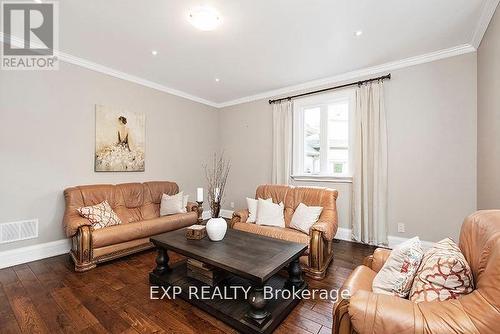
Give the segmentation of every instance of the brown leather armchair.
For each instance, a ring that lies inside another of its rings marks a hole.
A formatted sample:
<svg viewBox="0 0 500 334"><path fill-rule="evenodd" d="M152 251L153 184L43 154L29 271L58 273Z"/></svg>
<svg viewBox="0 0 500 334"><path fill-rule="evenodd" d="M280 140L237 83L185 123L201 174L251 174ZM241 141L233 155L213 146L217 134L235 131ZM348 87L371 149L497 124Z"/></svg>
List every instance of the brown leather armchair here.
<svg viewBox="0 0 500 334"><path fill-rule="evenodd" d="M390 251L377 249L372 256L365 259L364 265L357 267L340 290L347 290L351 298L338 301L334 307L333 316L333 333L357 333L361 334L374 333L378 334L405 333L499 333L500 317L500 210L480 211L466 218L460 233L459 247L469 264L473 273L475 285L474 291L457 299L440 302L428 302L414 303L406 299L393 296L372 293L372 281L389 256Z"/></svg>
<svg viewBox="0 0 500 334"><path fill-rule="evenodd" d="M179 189L175 182L147 182L145 183L132 183L112 185L95 185L79 186L66 189L64 193L66 205L63 223L67 237L72 238L72 244L70 255L75 265L75 271L85 271L94 268L97 264L154 247L149 240L151 236L196 224L198 217L198 207L196 203L188 203L186 213L177 214L159 217L159 208L163 193L170 195L178 193ZM89 220L80 216L77 209L84 206L95 205L106 199L123 224L93 230Z"/></svg>
<svg viewBox="0 0 500 334"><path fill-rule="evenodd" d="M337 231L338 226L336 200L338 196L338 191L326 188L304 187L296 187L280 185L262 185L257 188L255 198L261 198L265 199L272 198L274 203L278 203L283 202L285 207L284 212L285 224L285 228L274 227L257 225L253 223L247 223L248 215L247 209L234 212L230 224L231 228L275 238L301 243L310 245L305 255L299 259L305 273L309 276L315 279L321 279L325 277L326 271L333 258L333 239ZM292 216L296 208L300 203L310 206L322 206L323 210L319 218L318 222L313 225L309 235L294 229L289 228Z"/></svg>

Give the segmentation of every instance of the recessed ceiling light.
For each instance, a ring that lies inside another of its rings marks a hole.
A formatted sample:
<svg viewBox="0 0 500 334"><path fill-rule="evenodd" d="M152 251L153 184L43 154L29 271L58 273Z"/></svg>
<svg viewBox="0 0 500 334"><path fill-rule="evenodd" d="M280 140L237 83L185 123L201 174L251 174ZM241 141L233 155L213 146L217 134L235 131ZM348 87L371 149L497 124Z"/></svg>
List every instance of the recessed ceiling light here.
<svg viewBox="0 0 500 334"><path fill-rule="evenodd" d="M189 22L194 26L200 30L205 31L210 31L216 29L220 24L222 20L218 12L214 8L207 6L200 6L194 8L190 10L188 18Z"/></svg>
<svg viewBox="0 0 500 334"><path fill-rule="evenodd" d="M355 32L355 36L358 37L360 37L363 33L363 31L359 30Z"/></svg>
<svg viewBox="0 0 500 334"><path fill-rule="evenodd" d="M37 3L42 3L42 0L33 0Z"/></svg>
<svg viewBox="0 0 500 334"><path fill-rule="evenodd" d="M154 50L152 50L151 53L154 57L155 56L158 54L158 51Z"/></svg>
<svg viewBox="0 0 500 334"><path fill-rule="evenodd" d="M219 78L215 78L215 82L220 82L220 79Z"/></svg>

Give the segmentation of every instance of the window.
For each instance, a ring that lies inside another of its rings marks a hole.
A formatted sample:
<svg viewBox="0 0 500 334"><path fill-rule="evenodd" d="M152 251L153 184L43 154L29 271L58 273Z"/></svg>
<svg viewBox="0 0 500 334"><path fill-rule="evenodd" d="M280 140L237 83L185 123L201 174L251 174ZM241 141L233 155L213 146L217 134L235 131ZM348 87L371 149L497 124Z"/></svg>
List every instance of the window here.
<svg viewBox="0 0 500 334"><path fill-rule="evenodd" d="M294 101L293 161L293 177L303 176L334 177L352 177L352 153L351 146L353 135L353 119L355 99L354 90L342 91L318 95Z"/></svg>

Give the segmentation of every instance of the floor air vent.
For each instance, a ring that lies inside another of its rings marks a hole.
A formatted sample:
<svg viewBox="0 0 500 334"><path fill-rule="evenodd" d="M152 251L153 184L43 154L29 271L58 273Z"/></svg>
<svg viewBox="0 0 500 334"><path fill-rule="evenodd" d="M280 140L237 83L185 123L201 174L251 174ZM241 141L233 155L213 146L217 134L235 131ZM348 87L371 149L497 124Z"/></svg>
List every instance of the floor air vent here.
<svg viewBox="0 0 500 334"><path fill-rule="evenodd" d="M37 218L32 220L18 221L19 222L1 223L0 226L0 244L12 242L29 239L38 238L38 222Z"/></svg>

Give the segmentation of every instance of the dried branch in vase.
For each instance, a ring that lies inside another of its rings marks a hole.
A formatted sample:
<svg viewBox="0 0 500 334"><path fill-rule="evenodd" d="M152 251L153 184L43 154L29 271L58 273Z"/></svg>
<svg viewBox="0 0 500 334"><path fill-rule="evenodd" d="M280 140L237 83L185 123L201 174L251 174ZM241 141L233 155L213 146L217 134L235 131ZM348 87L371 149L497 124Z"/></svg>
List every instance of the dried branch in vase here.
<svg viewBox="0 0 500 334"><path fill-rule="evenodd" d="M208 199L211 211L212 217L215 218L219 217L220 210L224 196L224 194L226 183L230 169L230 161L225 159L223 152L219 157L215 152L211 166L204 165L206 178L208 185Z"/></svg>

